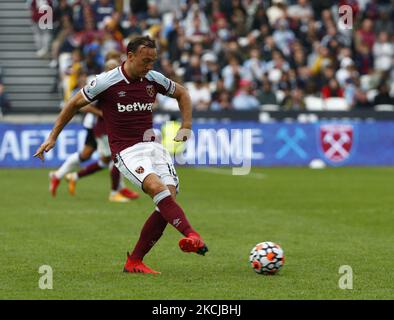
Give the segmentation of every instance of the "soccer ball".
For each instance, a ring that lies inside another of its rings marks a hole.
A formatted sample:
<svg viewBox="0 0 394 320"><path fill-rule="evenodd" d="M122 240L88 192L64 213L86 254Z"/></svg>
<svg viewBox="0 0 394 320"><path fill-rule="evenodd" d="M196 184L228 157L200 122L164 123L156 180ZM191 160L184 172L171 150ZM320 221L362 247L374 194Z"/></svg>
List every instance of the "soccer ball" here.
<svg viewBox="0 0 394 320"><path fill-rule="evenodd" d="M277 243L267 241L267 242L258 243L250 252L249 260L254 271L259 274L273 274L277 273L284 263L284 253L281 247Z"/></svg>

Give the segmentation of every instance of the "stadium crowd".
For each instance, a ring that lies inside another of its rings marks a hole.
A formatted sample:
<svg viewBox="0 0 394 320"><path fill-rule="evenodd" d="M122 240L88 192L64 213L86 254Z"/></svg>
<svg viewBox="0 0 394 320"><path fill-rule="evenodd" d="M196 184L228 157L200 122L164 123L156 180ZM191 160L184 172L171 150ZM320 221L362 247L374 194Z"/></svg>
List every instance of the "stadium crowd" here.
<svg viewBox="0 0 394 320"><path fill-rule="evenodd" d="M189 90L195 110L253 110L265 105L280 106L280 110L306 110L310 105L336 97L335 104L344 103L345 109L349 110L394 104L394 0L225 0L31 0L32 21L36 24L40 16L38 9L43 2L53 7L55 24L46 46L40 45L38 55L51 58L51 67L59 69L58 78L65 101L73 90L84 83L87 77L100 73L108 57L123 57L128 42L134 35L148 35L157 40L159 56L155 69L172 79L186 85ZM157 107L163 110L177 110L176 101L160 95ZM353 15L345 21L339 13L339 6L350 5Z"/></svg>

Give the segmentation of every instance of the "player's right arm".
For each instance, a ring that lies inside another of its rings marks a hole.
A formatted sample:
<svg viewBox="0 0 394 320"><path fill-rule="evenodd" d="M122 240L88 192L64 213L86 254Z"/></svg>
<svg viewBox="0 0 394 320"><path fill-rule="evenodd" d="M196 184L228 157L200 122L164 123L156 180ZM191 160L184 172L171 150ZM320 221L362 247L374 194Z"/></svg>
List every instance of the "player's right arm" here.
<svg viewBox="0 0 394 320"><path fill-rule="evenodd" d="M87 113L91 113L97 116L102 118L103 117L103 113L101 109L98 108L91 104L89 104L80 109L81 112Z"/></svg>
<svg viewBox="0 0 394 320"><path fill-rule="evenodd" d="M42 143L33 156L39 158L44 162L44 152L47 152L52 149L55 145L58 136L63 129L78 111L80 109L85 106L89 103L82 94L83 93L79 92L69 100L66 104L57 118L50 134L44 143Z"/></svg>

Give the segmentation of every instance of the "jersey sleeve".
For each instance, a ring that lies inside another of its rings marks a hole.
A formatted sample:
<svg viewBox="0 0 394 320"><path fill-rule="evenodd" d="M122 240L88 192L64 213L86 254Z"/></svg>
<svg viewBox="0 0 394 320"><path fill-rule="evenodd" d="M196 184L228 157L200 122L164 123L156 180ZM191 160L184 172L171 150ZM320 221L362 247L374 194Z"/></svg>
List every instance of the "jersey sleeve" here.
<svg viewBox="0 0 394 320"><path fill-rule="evenodd" d="M97 99L99 95L111 86L118 82L122 80L119 73L118 68L115 69L108 72L104 72L98 75L93 79L89 81L87 85L81 89L81 93L88 102L92 102Z"/></svg>
<svg viewBox="0 0 394 320"><path fill-rule="evenodd" d="M147 75L147 79L154 82L156 85L157 92L158 92L163 95L170 96L174 94L176 86L174 81L173 81L166 77L162 74L156 71L150 71Z"/></svg>

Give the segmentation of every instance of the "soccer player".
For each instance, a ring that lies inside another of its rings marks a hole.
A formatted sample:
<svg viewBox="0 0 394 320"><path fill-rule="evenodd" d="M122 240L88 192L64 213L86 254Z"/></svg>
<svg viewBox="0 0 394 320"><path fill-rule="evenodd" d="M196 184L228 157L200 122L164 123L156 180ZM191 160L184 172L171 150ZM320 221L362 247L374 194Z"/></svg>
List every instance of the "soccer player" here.
<svg viewBox="0 0 394 320"><path fill-rule="evenodd" d="M174 141L186 141L190 133L192 122L192 110L190 96L185 88L153 70L153 65L157 58L156 43L148 37L137 37L129 42L127 49L127 60L119 67L111 71L100 74L68 102L60 113L48 138L37 150L34 156L44 160L44 154L54 147L58 136L64 127L80 108L96 100L100 101L103 105L103 115L108 135L112 154L115 164L124 175L152 198L156 206L155 210L144 224L138 241L131 254L127 253L127 260L124 266L124 271L132 273L158 273L145 265L142 260L152 247L160 238L168 222L185 236L179 242L180 249L185 252L193 252L203 255L209 250L200 235L193 229L181 207L177 204L175 200L178 189L178 177L168 151L160 144L151 140L152 136L146 133L152 132L152 108L157 93L170 96L177 100L182 115L182 125L175 137Z"/></svg>

